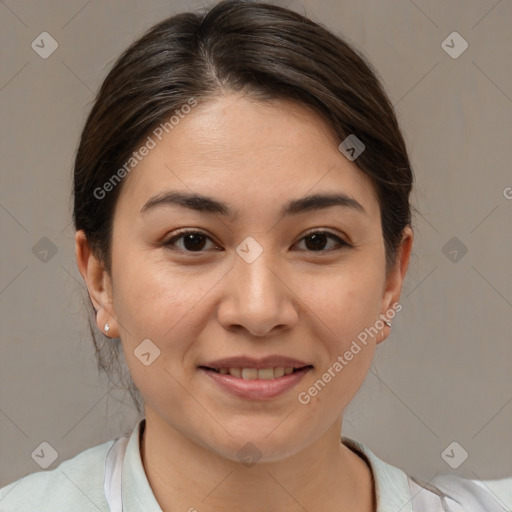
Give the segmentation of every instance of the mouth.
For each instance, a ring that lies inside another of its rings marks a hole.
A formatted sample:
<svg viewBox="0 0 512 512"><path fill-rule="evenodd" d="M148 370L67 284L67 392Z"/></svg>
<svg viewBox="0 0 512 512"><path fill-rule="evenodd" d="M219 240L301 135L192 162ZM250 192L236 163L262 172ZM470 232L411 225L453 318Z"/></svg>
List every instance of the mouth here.
<svg viewBox="0 0 512 512"><path fill-rule="evenodd" d="M199 366L199 371L209 379L218 385L217 389L229 395L248 400L267 400L283 395L297 385L307 373L313 369L313 365L283 357L271 357L260 360L245 358L231 358L217 361Z"/></svg>
<svg viewBox="0 0 512 512"><path fill-rule="evenodd" d="M272 380L281 378L303 370L312 368L312 365L306 365L297 367L289 366L281 366L264 368L244 367L213 367L201 366L199 367L205 370L214 372L220 375L229 375L234 378L246 380Z"/></svg>

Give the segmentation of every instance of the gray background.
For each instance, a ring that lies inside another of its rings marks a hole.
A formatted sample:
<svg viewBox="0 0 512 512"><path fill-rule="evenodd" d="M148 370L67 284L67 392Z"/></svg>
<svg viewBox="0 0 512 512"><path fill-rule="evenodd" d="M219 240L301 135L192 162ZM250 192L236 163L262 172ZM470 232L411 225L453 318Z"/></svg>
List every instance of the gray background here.
<svg viewBox="0 0 512 512"><path fill-rule="evenodd" d="M417 180L413 201L421 213L415 216L416 245L401 299L404 308L394 320L392 335L378 349L371 372L346 414L344 434L364 442L381 458L427 481L438 472L453 472L471 478L497 478L512 474L512 335L512 201L511 144L512 94L512 1L455 1L310 0L278 3L303 12L347 38L366 54L380 75L396 108L409 148ZM98 376L86 322L84 285L75 263L70 197L72 164L78 138L95 93L116 58L125 47L156 22L176 12L208 4L197 1L4 0L0 4L2 62L0 80L2 182L0 198L2 253L0 273L1 330L0 382L0 486L40 468L30 455L43 440L49 442L59 454L50 469L81 451L129 431L138 417L127 395L113 389ZM60 46L48 59L42 59L30 46L42 31L48 31ZM470 454L456 470L449 467L440 454L455 440ZM440 45L455 30L470 44L467 50L455 60ZM45 236L58 250L42 261L36 245Z"/></svg>

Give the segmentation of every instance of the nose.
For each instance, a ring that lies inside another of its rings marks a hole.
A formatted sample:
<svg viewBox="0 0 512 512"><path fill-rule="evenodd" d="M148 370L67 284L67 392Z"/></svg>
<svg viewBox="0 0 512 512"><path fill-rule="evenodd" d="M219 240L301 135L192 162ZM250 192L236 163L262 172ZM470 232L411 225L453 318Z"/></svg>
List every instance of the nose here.
<svg viewBox="0 0 512 512"><path fill-rule="evenodd" d="M226 276L223 299L218 309L218 320L228 330L240 330L244 329L254 336L262 337L267 336L274 330L279 331L293 327L298 322L298 298L293 289L293 280L283 265L276 264L275 258L266 255L268 251L264 251L251 263L236 255L233 269Z"/></svg>

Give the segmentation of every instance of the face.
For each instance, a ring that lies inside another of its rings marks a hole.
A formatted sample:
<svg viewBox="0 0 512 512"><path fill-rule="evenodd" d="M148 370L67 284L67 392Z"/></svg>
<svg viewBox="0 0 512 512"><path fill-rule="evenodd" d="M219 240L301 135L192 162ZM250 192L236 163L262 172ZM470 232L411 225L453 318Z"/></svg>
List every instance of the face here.
<svg viewBox="0 0 512 512"><path fill-rule="evenodd" d="M146 414L157 419L172 431L226 458L237 460L237 451L249 441L257 446L267 461L281 459L309 446L335 426L367 374L376 345L390 333L379 315L394 315L411 245L403 244L402 261L387 275L378 199L370 180L337 150L339 142L320 118L300 105L285 101L261 102L230 94L197 106L174 126L125 179L114 216L111 276L105 275L97 286L84 270L93 301L97 300L99 328L109 321L109 336L121 338L131 376L145 399ZM172 193L203 196L210 201L188 201L188 206L163 195ZM333 197L328 199L304 200L312 195ZM94 269L94 257L87 264Z"/></svg>

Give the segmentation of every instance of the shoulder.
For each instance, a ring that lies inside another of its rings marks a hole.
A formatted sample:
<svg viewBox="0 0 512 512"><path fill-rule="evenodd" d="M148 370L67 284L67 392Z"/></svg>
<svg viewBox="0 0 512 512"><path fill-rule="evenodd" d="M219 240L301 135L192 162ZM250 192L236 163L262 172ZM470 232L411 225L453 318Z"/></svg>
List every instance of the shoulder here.
<svg viewBox="0 0 512 512"><path fill-rule="evenodd" d="M449 474L439 474L427 482L421 481L379 458L370 448L363 443L342 435L342 442L357 453L362 454L369 464L374 477L378 511L424 512L438 510L449 510L453 512L512 512L512 477L493 480L472 480Z"/></svg>
<svg viewBox="0 0 512 512"><path fill-rule="evenodd" d="M480 480L464 478L451 474L442 474L435 477L427 483L419 482L410 476L411 488L416 483L441 499L442 503L447 505L455 512L463 511L480 512L512 512L512 477L493 480ZM422 493L413 491L420 504L426 504L427 496L421 497Z"/></svg>
<svg viewBox="0 0 512 512"><path fill-rule="evenodd" d="M90 448L63 462L53 470L36 472L23 477L0 489L0 512L25 512L30 511L47 512L54 512L58 510L92 511L108 511L108 507L103 490L103 484L105 473L105 462L107 454L114 441L114 440Z"/></svg>
<svg viewBox="0 0 512 512"><path fill-rule="evenodd" d="M503 504L508 512L512 512L512 477L508 477L506 478L480 481L474 480L475 484L483 488L496 499L497 502Z"/></svg>

